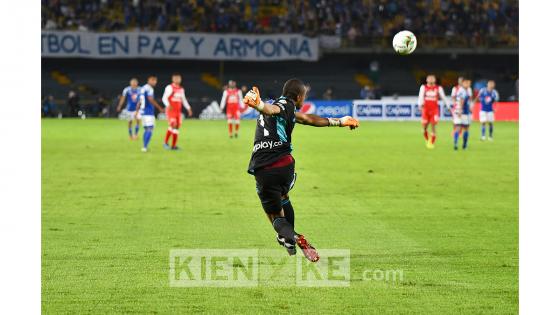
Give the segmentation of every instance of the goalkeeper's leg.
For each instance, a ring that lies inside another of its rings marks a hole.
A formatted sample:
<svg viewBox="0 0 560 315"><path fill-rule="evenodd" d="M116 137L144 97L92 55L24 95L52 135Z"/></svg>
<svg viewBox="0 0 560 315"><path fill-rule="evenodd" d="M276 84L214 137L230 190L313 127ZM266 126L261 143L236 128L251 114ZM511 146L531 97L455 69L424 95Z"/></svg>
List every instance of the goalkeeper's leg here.
<svg viewBox="0 0 560 315"><path fill-rule="evenodd" d="M307 259L314 262L318 260L319 256L315 248L308 243L304 236L296 232L293 224L294 220L293 209L287 200L287 193L295 178L293 164L288 166L266 170L261 170L256 172L255 177L257 181L257 191L263 207L273 227L278 234L278 242L282 238L285 243L294 244L298 245ZM283 245L288 249L288 246Z"/></svg>
<svg viewBox="0 0 560 315"><path fill-rule="evenodd" d="M285 239L289 240L298 245L298 246L302 251L305 257L310 261L315 262L319 260L319 256L315 248L305 239L304 235L299 234L295 232L293 227L284 216L283 210L279 213L275 214L268 213L269 220L271 221L274 228L279 235L287 235Z"/></svg>

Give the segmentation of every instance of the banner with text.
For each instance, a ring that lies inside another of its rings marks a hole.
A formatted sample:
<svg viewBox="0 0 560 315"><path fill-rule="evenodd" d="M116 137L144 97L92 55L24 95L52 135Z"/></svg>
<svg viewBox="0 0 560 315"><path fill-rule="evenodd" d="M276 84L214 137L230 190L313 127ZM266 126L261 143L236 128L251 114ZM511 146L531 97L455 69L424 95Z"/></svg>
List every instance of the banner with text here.
<svg viewBox="0 0 560 315"><path fill-rule="evenodd" d="M319 57L319 46L318 39L308 37L298 34L263 35L227 34L195 33L158 32L124 32L100 33L69 31L42 31L41 38L41 57L60 58L89 58L102 59L141 58L164 59L192 59L215 60L259 61L300 60L309 61L317 61Z"/></svg>
<svg viewBox="0 0 560 315"><path fill-rule="evenodd" d="M396 99L389 97L385 97L380 100L353 100L353 116L361 120L396 120L400 121L413 120L421 120L421 112L418 105L416 96L404 96ZM519 121L519 102L496 102L494 106L495 112L495 121ZM451 120L452 114L442 102L440 102L440 120ZM480 103L475 103L472 109L472 117L473 121L478 121L478 116L480 109Z"/></svg>

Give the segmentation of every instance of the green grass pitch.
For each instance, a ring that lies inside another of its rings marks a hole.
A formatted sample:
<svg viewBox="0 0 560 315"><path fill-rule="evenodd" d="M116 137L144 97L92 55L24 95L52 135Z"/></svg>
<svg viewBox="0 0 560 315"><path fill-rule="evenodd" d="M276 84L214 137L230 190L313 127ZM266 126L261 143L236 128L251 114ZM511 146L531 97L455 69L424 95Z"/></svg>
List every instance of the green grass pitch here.
<svg viewBox="0 0 560 315"><path fill-rule="evenodd" d="M235 248L283 250L275 243L275 234L262 211L255 189L254 179L245 172L252 147L254 121L243 121L240 139L229 139L224 121L186 121L179 139L182 152L165 151L162 146L166 124L159 121L149 153L140 153L141 141L128 141L126 125L122 120L42 120L42 309L44 313L312 313L316 314L333 313L497 313L518 313L518 123L496 123L494 142L480 142L479 124L472 125L470 145L467 151L452 151L451 124L441 122L435 150L425 148L418 122L363 122L358 130L296 126L293 141L298 180L290 196L296 212L296 230L305 234L317 248L351 249L351 281L349 287L335 288L277 287L265 284L254 288L176 288L169 285L169 250L175 248ZM364 270L402 270L404 279L396 281L368 281L362 278Z"/></svg>

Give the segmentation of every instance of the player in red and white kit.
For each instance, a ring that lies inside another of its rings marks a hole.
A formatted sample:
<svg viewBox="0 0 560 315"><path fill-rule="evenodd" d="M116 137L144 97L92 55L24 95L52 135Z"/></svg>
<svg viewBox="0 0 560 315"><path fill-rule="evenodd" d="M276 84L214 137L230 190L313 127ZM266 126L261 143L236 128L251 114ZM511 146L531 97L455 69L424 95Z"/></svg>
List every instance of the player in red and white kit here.
<svg viewBox="0 0 560 315"><path fill-rule="evenodd" d="M236 88L236 82L231 79L228 83L228 87L223 93L220 105L220 109L223 111L226 106L226 112L228 127L229 137L232 139L233 125L235 125L235 136L237 139L240 125L240 113L245 106L242 100L243 98L241 90Z"/></svg>
<svg viewBox="0 0 560 315"><path fill-rule="evenodd" d="M439 100L443 100L446 107L449 107L443 88L436 84L436 79L435 75L431 74L426 77L426 84L422 85L419 92L418 105L422 113L421 121L427 148L433 149L436 138L436 126L439 120L439 106L438 104ZM428 134L428 125L431 125L431 138Z"/></svg>
<svg viewBox="0 0 560 315"><path fill-rule="evenodd" d="M180 74L174 73L172 76L172 83L166 86L162 97L162 101L166 108L166 114L169 126L165 138L164 148L174 150L178 150L177 143L179 131L182 121L182 107L184 106L188 113L189 117L192 117L192 110L186 98L184 89L181 85L182 78ZM171 147L168 145L170 136L172 139L172 143Z"/></svg>
<svg viewBox="0 0 560 315"><path fill-rule="evenodd" d="M452 107L451 113L453 114L460 105L458 101L457 100L457 96L459 91L462 87L462 82L464 81L464 77L460 76L459 76L457 80L457 85L455 85L452 89L451 93ZM467 91L469 96L472 98L473 94L473 92L471 87L469 87ZM462 129L461 128L458 135L462 135Z"/></svg>

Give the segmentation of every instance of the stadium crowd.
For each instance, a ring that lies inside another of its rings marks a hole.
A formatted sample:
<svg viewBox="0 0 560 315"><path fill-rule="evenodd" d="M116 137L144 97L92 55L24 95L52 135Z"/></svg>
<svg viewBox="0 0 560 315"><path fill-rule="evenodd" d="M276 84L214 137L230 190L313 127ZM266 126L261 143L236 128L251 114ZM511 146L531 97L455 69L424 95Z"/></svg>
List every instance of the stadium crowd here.
<svg viewBox="0 0 560 315"><path fill-rule="evenodd" d="M311 36L322 35L335 35L344 39L344 44L351 46L369 45L381 42L387 44L393 33L402 29L408 29L422 36L423 44L434 46L447 46L452 43L456 46L518 46L518 0L429 0L425 1L407 0L259 0L99 0L42 0L42 28L49 30L114 31L130 30L163 31L234 32L241 33L303 33Z"/></svg>

